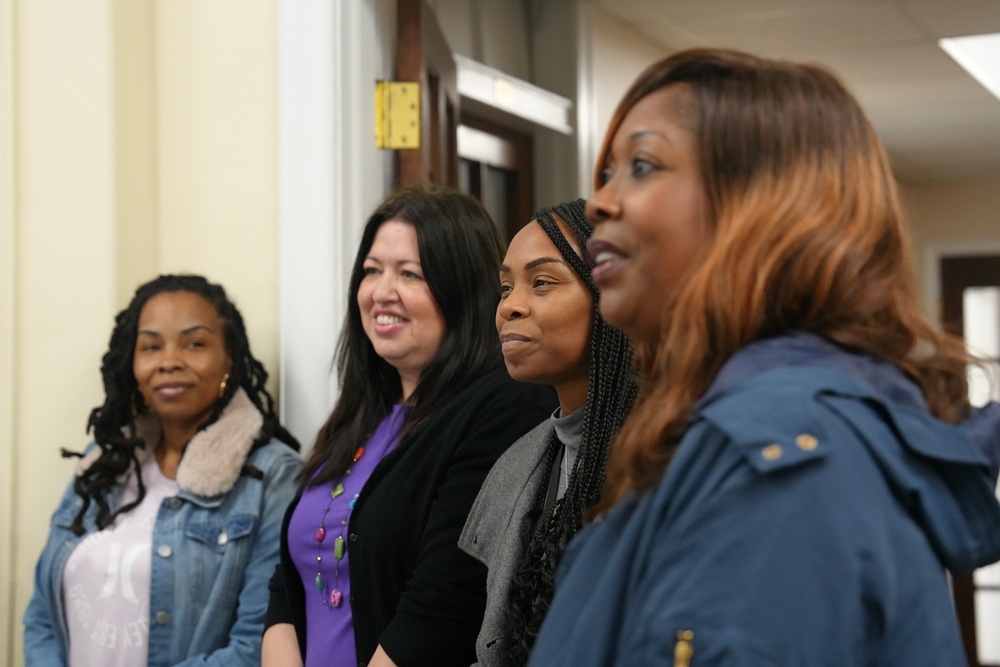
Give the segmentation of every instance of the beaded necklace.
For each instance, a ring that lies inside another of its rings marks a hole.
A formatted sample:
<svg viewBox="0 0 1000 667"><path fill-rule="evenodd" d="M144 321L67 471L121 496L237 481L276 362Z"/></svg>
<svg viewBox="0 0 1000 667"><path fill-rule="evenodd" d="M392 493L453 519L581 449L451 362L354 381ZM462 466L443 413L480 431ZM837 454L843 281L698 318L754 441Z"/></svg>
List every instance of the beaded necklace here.
<svg viewBox="0 0 1000 667"><path fill-rule="evenodd" d="M322 549L327 533L325 522L333 500L344 493L344 484L340 481L331 488L330 499L324 509L318 526L315 533L315 537L317 544L317 572L315 580L315 585L325 606L340 607L344 598L339 588L339 565L345 553L346 547L344 532L349 522L348 520L358 498L359 494L355 493L342 520L340 533L333 542L333 554L335 559L334 572L334 585L327 596L326 589L326 580L322 572L322 564L323 556ZM352 465L362 458L365 450L363 446L357 449L352 460ZM348 468L344 474L345 478L351 474L352 468Z"/></svg>

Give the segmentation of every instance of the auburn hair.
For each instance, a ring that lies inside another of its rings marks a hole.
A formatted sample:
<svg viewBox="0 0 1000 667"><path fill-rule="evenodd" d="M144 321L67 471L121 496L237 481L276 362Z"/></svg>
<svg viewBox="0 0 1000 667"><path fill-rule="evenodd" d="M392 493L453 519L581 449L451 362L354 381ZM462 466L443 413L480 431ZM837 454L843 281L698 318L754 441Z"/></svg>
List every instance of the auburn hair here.
<svg viewBox="0 0 1000 667"><path fill-rule="evenodd" d="M684 112L670 111L695 134L708 210L709 242L684 279L664 303L659 340L636 346L643 382L633 410L612 449L605 492L595 514L609 508L631 491L643 494L660 480L681 437L695 401L705 393L725 361L754 340L789 332L813 332L860 353L871 355L895 364L919 385L934 416L953 423L968 415L966 368L970 359L961 340L940 331L923 312L918 300L912 257L896 187L883 146L858 103L834 75L822 67L762 58L732 50L694 49L676 53L648 67L631 86L616 109L595 168L597 187L608 160L610 143L630 110L647 95L672 85L685 99Z"/></svg>

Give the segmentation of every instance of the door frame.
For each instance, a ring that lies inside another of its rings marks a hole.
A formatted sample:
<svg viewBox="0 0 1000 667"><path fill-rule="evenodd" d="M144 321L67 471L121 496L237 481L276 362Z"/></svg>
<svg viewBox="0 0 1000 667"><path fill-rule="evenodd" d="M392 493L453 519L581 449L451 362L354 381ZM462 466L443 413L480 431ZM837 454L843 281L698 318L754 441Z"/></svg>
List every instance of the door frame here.
<svg viewBox="0 0 1000 667"><path fill-rule="evenodd" d="M945 309L941 267L942 260L952 258L971 258L1000 256L1000 240L987 241L929 244L924 251L924 270L925 304L927 311L940 326L944 324ZM979 667L974 593L976 588L971 574L951 579L956 610L969 667Z"/></svg>
<svg viewBox="0 0 1000 667"><path fill-rule="evenodd" d="M942 301L940 262L942 258L953 256L984 256L1000 254L1000 239L984 239L955 242L933 242L924 244L924 249L922 253L923 301L926 311L937 323L941 323L941 299Z"/></svg>

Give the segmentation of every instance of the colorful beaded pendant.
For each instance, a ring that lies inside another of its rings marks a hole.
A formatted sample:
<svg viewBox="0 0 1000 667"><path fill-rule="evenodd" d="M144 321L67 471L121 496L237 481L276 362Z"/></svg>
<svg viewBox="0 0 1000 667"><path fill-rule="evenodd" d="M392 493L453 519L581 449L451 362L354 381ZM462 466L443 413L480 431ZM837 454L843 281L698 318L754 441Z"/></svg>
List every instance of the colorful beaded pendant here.
<svg viewBox="0 0 1000 667"><path fill-rule="evenodd" d="M341 534L335 538L333 548L333 555L336 560L335 569L335 582L327 597L326 593L327 583L322 571L322 546L327 535L325 521L333 500L341 495L346 491L342 482L331 487L330 499L323 511L319 525L315 532L315 539L317 543L317 572L314 583L316 588L321 594L324 604L336 608L340 607L343 601L343 595L339 588L339 563L344 557L346 550L346 544L343 533L343 528L347 526L350 513L353 510L359 494L355 494L349 504L348 509L341 523ZM352 458L355 464L364 454L364 447L359 447ZM345 473L345 478L352 472L349 468Z"/></svg>

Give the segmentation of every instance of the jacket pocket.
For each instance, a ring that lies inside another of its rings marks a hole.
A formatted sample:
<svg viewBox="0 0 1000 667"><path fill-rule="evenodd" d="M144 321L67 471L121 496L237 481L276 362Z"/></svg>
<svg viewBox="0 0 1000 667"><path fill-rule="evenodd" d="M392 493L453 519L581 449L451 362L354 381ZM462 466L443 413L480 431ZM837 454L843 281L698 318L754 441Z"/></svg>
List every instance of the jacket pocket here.
<svg viewBox="0 0 1000 667"><path fill-rule="evenodd" d="M230 546L230 542L235 542L253 533L257 519L254 515L243 514L245 515L233 515L224 520L212 520L192 522L188 523L185 530L187 537L194 540L219 553L225 552Z"/></svg>

